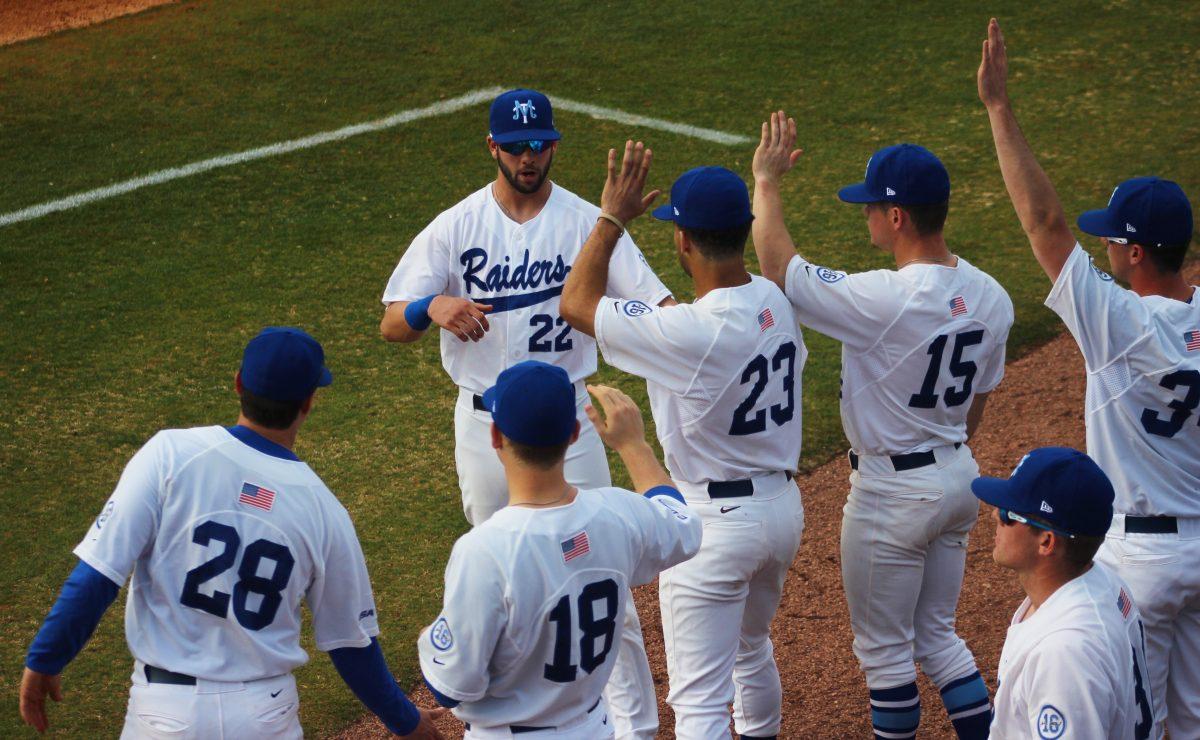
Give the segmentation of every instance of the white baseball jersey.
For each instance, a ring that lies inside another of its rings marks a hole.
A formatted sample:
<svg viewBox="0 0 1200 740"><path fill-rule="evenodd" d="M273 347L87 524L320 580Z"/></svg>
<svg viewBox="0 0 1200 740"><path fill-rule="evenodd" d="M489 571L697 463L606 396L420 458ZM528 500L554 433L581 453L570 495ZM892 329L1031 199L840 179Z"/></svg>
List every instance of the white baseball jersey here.
<svg viewBox="0 0 1200 740"><path fill-rule="evenodd" d="M523 360L538 360L563 367L574 383L596 372L597 366L594 339L571 329L559 314L559 299L568 272L596 222L600 209L554 183L541 213L522 225L511 220L496 202L490 183L435 218L411 243L389 280L382 302L413 301L435 294L463 297L494 307L487 315L490 329L481 341L463 343L453 333L441 330L441 351L444 367L456 385L478 394L491 386L501 371ZM627 233L618 242L612 258L607 292L614 296L640 300L655 306L671 293L655 275Z"/></svg>
<svg viewBox="0 0 1200 740"><path fill-rule="evenodd" d="M1000 284L959 256L957 266L914 263L898 269L849 274L814 265L797 256L787 266L785 292L802 324L842 342L841 418L852 449L864 455L892 455L965 442L967 414L974 394L991 392L1003 378L1006 340L1014 318L1012 302Z"/></svg>
<svg viewBox="0 0 1200 740"><path fill-rule="evenodd" d="M1194 289L1191 301L1187 303L1160 296L1140 296L1115 284L1111 277L1094 266L1088 253L1076 244L1045 303L1061 317L1081 349L1087 367L1086 419L1087 451L1110 477L1116 493L1114 510L1130 515L1200 517L1200 374L1200 291Z"/></svg>
<svg viewBox="0 0 1200 740"><path fill-rule="evenodd" d="M1001 653L991 738L1031 738L1095 740L1144 740L1156 732L1147 679L1142 629L1139 611L1119 578L1104 566L1096 562L1087 573L1061 586L1027 619L1031 602L1027 597L1014 616Z"/></svg>
<svg viewBox="0 0 1200 740"><path fill-rule="evenodd" d="M110 500L74 554L119 585L133 572L125 613L127 642L134 657L156 667L213 681L250 681L287 673L308 661L299 643L302 599L309 604L319 650L366 646L379 630L364 558L348 513L312 470L281 447L257 436L257 449L233 436L229 430L217 426L159 432L128 463Z"/></svg>
<svg viewBox="0 0 1200 740"><path fill-rule="evenodd" d="M647 499L620 488L581 490L570 505L544 509L508 506L464 535L455 543L446 571L443 613L418 639L420 664L426 680L441 693L462 703L453 710L458 719L484 728L517 724L543 727L563 725L583 715L599 698L611 673L622 633L628 588L650 582L659 572L693 556L699 549L702 525L683 503L663 494Z"/></svg>
<svg viewBox="0 0 1200 740"><path fill-rule="evenodd" d="M754 275L746 285L714 290L692 303L658 308L639 302L604 297L597 309L594 325L598 344L608 364L646 379L653 415L668 470L674 480L698 483L744 479L768 473L795 470L801 450L801 379L807 352L791 306L775 283Z"/></svg>

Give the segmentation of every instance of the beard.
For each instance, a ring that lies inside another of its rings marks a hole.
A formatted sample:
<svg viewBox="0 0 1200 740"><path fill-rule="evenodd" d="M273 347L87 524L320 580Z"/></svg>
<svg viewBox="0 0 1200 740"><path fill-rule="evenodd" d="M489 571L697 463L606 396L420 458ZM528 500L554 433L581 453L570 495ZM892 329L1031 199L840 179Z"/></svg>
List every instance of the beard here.
<svg viewBox="0 0 1200 740"><path fill-rule="evenodd" d="M547 178L552 165L553 155L550 156L543 170L538 171L535 165L523 169L523 171L535 171L539 173L535 183L532 185L523 184L517 177L516 173L506 167L498 155L496 161L502 174L509 184L517 191L523 194L531 194L539 191Z"/></svg>

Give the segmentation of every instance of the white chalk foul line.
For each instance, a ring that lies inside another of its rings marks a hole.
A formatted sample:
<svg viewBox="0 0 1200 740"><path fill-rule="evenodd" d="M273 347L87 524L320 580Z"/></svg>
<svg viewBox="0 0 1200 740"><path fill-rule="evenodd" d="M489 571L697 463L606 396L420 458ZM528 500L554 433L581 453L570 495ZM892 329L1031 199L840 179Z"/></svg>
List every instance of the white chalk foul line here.
<svg viewBox="0 0 1200 740"><path fill-rule="evenodd" d="M417 120L450 113L493 99L505 89L497 86L480 89L424 107L399 112L388 117L235 153L223 155L160 171L0 215L0 227L37 218L131 192L143 188L246 162L275 156L394 127ZM618 110L551 96L554 106L559 109L634 126L660 130L726 145L750 143L752 139L719 131L633 114Z"/></svg>

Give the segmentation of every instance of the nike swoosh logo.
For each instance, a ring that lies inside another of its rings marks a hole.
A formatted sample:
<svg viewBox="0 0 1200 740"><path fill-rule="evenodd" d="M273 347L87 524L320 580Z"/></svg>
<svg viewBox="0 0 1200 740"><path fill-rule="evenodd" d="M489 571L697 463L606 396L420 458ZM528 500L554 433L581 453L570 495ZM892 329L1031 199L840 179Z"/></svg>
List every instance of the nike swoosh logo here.
<svg viewBox="0 0 1200 740"><path fill-rule="evenodd" d="M432 659L435 664L441 665L445 665L445 663L435 657Z"/></svg>
<svg viewBox="0 0 1200 740"><path fill-rule="evenodd" d="M269 695L273 698L279 695L282 691L283 690L279 690L277 691L272 693Z"/></svg>
<svg viewBox="0 0 1200 740"><path fill-rule="evenodd" d="M721 507L720 511L722 514L731 512L732 511L741 508L739 504L738 506L725 506Z"/></svg>

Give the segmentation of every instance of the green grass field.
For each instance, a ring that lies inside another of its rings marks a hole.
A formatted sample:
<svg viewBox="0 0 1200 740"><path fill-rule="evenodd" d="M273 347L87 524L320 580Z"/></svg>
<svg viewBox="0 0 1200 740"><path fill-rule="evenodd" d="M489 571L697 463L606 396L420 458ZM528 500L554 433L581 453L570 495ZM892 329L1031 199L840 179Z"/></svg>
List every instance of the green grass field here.
<svg viewBox="0 0 1200 740"><path fill-rule="evenodd" d="M1055 181L1069 213L1103 204L1117 180L1150 172L1178 180L1194 199L1200 198L1200 5L1191 2L1129 3L928 2L910 5L833 2L792 7L706 2L517 4L240 0L179 5L0 49L0 214L164 168L365 121L490 85L538 87L549 94L754 137L767 111L781 106L797 117L806 156L786 184L790 226L806 256L844 270L886 267L889 259L869 247L859 209L836 201L835 188L860 179L868 155L879 146L913 140L938 152L950 170L954 190L948 236L954 250L1000 279L1017 304L1012 357L1054 334L1060 325L1040 303L1049 285L1032 259L1006 197L973 79L988 14L1002 18L1012 58L1012 95L1032 144ZM406 686L416 679L414 637L439 609L442 571L451 543L464 529L452 457L452 386L442 370L434 337L413 346L389 346L378 337L379 295L406 244L433 216L494 176L485 148L486 104L382 132L188 178L0 229L0 487L5 518L0 538L0 736L29 736L15 712L24 651L74 562L71 549L95 517L129 456L159 428L233 422L232 378L244 342L265 324L303 325L324 342L336 379L302 434L300 452L338 495L353 515L371 568L388 658ZM563 112L554 180L586 197L599 197L606 149L632 137L645 138L656 152L652 184L663 187L692 165L720 163L748 176L753 145L728 147ZM89 646L64 674L66 703L52 708L56 731L69 736L115 736L123 716L130 666L119 606L112 608ZM811 356L804 378L805 468L821 463L844 447L836 406L838 347L809 332ZM363 712L324 656L300 670L305 728L316 737L337 731ZM665 226L643 218L632 230L653 265L681 299L691 298ZM640 383L605 368L600 376L644 398Z"/></svg>

